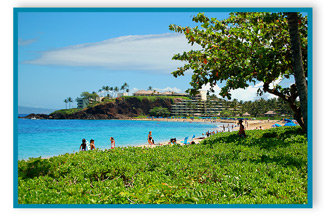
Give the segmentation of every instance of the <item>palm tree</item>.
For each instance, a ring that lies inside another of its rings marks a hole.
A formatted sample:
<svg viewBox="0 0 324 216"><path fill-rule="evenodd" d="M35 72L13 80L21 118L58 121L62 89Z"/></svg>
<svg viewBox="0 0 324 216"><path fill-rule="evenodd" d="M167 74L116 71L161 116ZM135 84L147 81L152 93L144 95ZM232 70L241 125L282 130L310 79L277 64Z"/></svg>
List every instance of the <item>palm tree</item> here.
<svg viewBox="0 0 324 216"><path fill-rule="evenodd" d="M114 89L115 95L116 98L117 96L117 94L119 90L120 89L116 86Z"/></svg>
<svg viewBox="0 0 324 216"><path fill-rule="evenodd" d="M73 102L73 99L70 97L67 98L69 105L69 109L70 107L70 103Z"/></svg>
<svg viewBox="0 0 324 216"><path fill-rule="evenodd" d="M95 92L94 91L90 94L90 98L95 102L97 102L97 100L96 99L100 96Z"/></svg>
<svg viewBox="0 0 324 216"><path fill-rule="evenodd" d="M149 86L148 89L150 91L152 91L152 86Z"/></svg>
<svg viewBox="0 0 324 216"><path fill-rule="evenodd" d="M120 91L121 89L124 93L125 91L129 86L126 82L121 86Z"/></svg>
<svg viewBox="0 0 324 216"><path fill-rule="evenodd" d="M113 87L109 87L108 91L111 91L111 96L110 94L111 98L113 95L112 91L115 89Z"/></svg>
<svg viewBox="0 0 324 216"><path fill-rule="evenodd" d="M112 89L112 87L106 86L105 88L106 94L106 98L109 94L109 91L113 90Z"/></svg>
<svg viewBox="0 0 324 216"><path fill-rule="evenodd" d="M124 85L124 89L126 90L130 87L129 86L125 81Z"/></svg>
<svg viewBox="0 0 324 216"><path fill-rule="evenodd" d="M101 96L102 89L99 89L98 91L100 98Z"/></svg>
<svg viewBox="0 0 324 216"><path fill-rule="evenodd" d="M64 101L66 104L66 108L67 110L67 105L68 101L66 98Z"/></svg>
<svg viewBox="0 0 324 216"><path fill-rule="evenodd" d="M107 86L102 86L101 91L104 92L105 91L105 87Z"/></svg>

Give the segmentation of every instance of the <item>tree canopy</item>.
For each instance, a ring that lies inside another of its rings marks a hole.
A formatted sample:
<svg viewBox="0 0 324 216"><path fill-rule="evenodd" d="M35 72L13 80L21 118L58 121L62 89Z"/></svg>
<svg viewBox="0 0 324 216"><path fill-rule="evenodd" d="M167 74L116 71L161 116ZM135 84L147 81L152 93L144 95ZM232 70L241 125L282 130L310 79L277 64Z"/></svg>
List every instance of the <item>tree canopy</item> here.
<svg viewBox="0 0 324 216"><path fill-rule="evenodd" d="M170 30L185 34L186 38L191 45L196 44L200 45L201 50L192 50L174 55L173 60L185 61L187 63L172 73L175 77L184 75L185 70L193 70L192 79L190 83L192 87L186 91L194 95L204 85L210 84L212 92L217 83L225 82L225 84L221 89L220 95L225 98L231 99L231 95L230 91L240 88L245 88L252 84L263 82L263 87L258 89L258 94L261 95L265 92L273 94L281 98L288 103L295 114L299 114L298 122L302 125L300 109L296 104L297 90L295 83L288 87L284 87L279 84L282 79L288 79L292 77L294 73L294 69L292 65L292 54L288 26L288 22L285 14L281 13L271 13L265 12L251 13L230 13L229 18L222 20L207 17L202 13L198 14L191 19L201 25L193 28L187 27L183 27L173 24L169 26ZM302 59L306 80L307 82L307 16L298 15L298 26L300 35L300 39Z"/></svg>
<svg viewBox="0 0 324 216"><path fill-rule="evenodd" d="M159 116L163 117L167 117L170 116L171 113L170 112L167 108L159 107L155 107L152 109L150 109L149 114L150 112L150 116L154 116L161 117Z"/></svg>

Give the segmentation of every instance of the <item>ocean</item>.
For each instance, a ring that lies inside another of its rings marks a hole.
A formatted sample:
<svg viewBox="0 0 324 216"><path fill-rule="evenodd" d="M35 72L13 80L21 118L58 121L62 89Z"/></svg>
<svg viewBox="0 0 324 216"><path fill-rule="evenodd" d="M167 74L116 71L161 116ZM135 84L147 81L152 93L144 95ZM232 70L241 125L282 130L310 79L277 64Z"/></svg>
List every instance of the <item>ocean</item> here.
<svg viewBox="0 0 324 216"><path fill-rule="evenodd" d="M215 130L222 124L218 123L200 123L178 122L152 121L116 120L42 120L18 119L18 160L27 159L31 157L49 157L78 151L83 137L87 140L94 139L96 148L103 149L110 149L110 137L114 137L116 142L116 147L135 146L147 144L148 131L152 131L152 136L156 143L167 141L171 138L177 138L177 140L183 140L187 135L190 139L194 134L197 138L209 130Z"/></svg>

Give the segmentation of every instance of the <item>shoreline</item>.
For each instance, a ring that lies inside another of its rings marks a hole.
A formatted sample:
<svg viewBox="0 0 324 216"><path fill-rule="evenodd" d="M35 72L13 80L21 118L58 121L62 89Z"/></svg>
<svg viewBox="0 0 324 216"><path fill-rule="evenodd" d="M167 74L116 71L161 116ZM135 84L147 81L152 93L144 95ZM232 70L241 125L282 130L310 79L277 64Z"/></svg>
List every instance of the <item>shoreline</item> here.
<svg viewBox="0 0 324 216"><path fill-rule="evenodd" d="M211 123L234 124L233 130L231 127L231 132L234 131L238 131L239 128L237 124L239 122L236 120L229 120L213 119L209 120L205 119L169 119L165 118L155 119L149 119L145 118L147 119L128 119L126 120L139 121L155 121L178 122L182 122L205 123ZM264 129L270 129L272 125L278 123L282 125L284 124L279 120L248 120L247 123L249 124L244 123L245 130L256 130L256 126L259 130L260 126ZM140 144L123 146L116 146L116 148L130 147L153 148L159 146L169 145L170 140L166 140L168 141L162 141L157 143L153 145L147 144L149 143L144 144ZM203 140L208 137L205 136L207 135L198 135L197 137L193 139L190 137L188 138L188 142L194 141L197 145L198 144ZM218 131L216 127L212 127L211 131L217 131L220 133L225 133L222 131L222 127L217 128L219 129ZM44 157L40 156L42 160L43 159L47 159L58 156L60 155L55 155L53 156L46 156ZM177 139L177 144L184 145L186 145L182 143L185 139ZM111 150L110 148L106 148L104 149L99 149L103 151L106 150ZM69 154L73 154L80 151L76 151L71 153ZM228 131L227 127L224 132L227 133ZM25 161L29 160L29 158L27 159L19 159L21 160L25 160ZM64 153L65 154L69 152Z"/></svg>

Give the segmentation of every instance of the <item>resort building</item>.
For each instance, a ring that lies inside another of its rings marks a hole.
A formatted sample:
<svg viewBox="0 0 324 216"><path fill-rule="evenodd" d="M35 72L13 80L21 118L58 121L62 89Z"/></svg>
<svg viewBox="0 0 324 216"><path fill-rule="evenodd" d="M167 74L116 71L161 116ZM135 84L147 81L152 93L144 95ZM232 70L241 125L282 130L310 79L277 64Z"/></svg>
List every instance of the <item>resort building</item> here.
<svg viewBox="0 0 324 216"><path fill-rule="evenodd" d="M218 100L183 100L183 101L172 105L171 110L171 115L174 116L215 116L223 110L224 108L223 103Z"/></svg>
<svg viewBox="0 0 324 216"><path fill-rule="evenodd" d="M151 91L153 90L139 90L134 93L133 92L133 96L183 96L188 97L189 95L185 93L179 93L168 91L162 93L155 90Z"/></svg>
<svg viewBox="0 0 324 216"><path fill-rule="evenodd" d="M77 108L81 108L82 109L86 108L89 104L92 104L94 100L92 98L88 99L84 98L76 98L77 104ZM103 101L101 100L105 97L96 97L95 100L97 102Z"/></svg>
<svg viewBox="0 0 324 216"><path fill-rule="evenodd" d="M264 112L264 116L271 117L273 117L278 114L273 111L269 111L265 113Z"/></svg>
<svg viewBox="0 0 324 216"><path fill-rule="evenodd" d="M117 93L117 97L128 96L128 93L124 92L125 93Z"/></svg>
<svg viewBox="0 0 324 216"><path fill-rule="evenodd" d="M190 96L189 94L185 93L179 93L167 91L162 93L155 90L154 91L148 90L139 90L132 95L137 96L182 96L190 98L189 100L182 100L182 101L172 105L171 110L171 115L174 116L214 116L218 113L224 109L222 102L218 100L207 100L207 91L201 89L198 94L194 96Z"/></svg>
<svg viewBox="0 0 324 216"><path fill-rule="evenodd" d="M246 112L241 116L245 117L249 117L251 115L247 112Z"/></svg>
<svg viewBox="0 0 324 216"><path fill-rule="evenodd" d="M193 97L186 93L179 93L168 91L164 92L160 92L155 90L139 90L134 93L133 92L133 96L178 96L189 97L193 99L200 100L207 100L207 91L203 90L201 90L198 92L200 93L195 96L193 96Z"/></svg>

